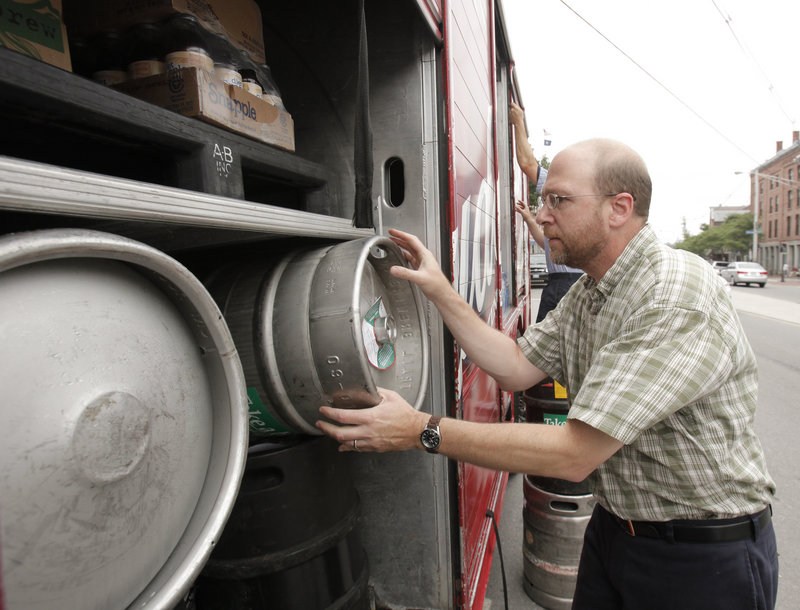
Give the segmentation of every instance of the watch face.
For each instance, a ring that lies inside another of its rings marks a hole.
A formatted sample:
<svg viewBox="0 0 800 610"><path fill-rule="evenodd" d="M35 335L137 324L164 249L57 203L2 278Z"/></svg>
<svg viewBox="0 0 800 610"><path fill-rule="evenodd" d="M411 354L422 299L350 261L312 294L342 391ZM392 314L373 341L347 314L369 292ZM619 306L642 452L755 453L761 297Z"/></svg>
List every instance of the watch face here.
<svg viewBox="0 0 800 610"><path fill-rule="evenodd" d="M426 449L434 449L438 447L440 443L440 436L437 430L430 429L426 429L421 432L420 439Z"/></svg>

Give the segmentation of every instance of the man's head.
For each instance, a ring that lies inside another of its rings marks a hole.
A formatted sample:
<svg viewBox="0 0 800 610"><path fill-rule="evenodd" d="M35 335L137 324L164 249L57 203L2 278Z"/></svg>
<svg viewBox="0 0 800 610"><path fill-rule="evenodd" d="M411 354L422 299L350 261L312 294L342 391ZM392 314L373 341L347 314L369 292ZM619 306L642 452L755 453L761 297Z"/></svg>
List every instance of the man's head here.
<svg viewBox="0 0 800 610"><path fill-rule="evenodd" d="M642 158L629 147L617 141L605 139L594 139L577 143L565 149L554 157L543 191L543 199L550 204L542 206L537 218L550 242L551 256L555 262L580 268L599 279L613 263L628 243L647 221L652 188L648 171ZM549 207L555 203L557 208Z"/></svg>
<svg viewBox="0 0 800 610"><path fill-rule="evenodd" d="M628 192L634 197L634 213L645 220L648 218L652 189L651 179L645 163L641 156L628 146L618 141L607 139L594 139L576 143L574 147L583 147L595 156L594 175L595 185L597 192L610 193Z"/></svg>

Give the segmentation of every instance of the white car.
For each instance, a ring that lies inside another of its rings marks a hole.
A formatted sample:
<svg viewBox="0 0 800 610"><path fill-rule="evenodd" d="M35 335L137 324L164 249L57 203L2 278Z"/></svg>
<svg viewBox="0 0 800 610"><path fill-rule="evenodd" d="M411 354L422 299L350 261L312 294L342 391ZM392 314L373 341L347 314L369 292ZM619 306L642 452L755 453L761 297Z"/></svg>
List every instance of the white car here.
<svg viewBox="0 0 800 610"><path fill-rule="evenodd" d="M727 261L712 261L712 268L716 269L717 274L721 274L722 269L726 268L730 263Z"/></svg>
<svg viewBox="0 0 800 610"><path fill-rule="evenodd" d="M726 267L720 270L720 274L730 285L743 284L759 284L762 288L766 286L768 277L768 273L760 264L753 262L732 262Z"/></svg>

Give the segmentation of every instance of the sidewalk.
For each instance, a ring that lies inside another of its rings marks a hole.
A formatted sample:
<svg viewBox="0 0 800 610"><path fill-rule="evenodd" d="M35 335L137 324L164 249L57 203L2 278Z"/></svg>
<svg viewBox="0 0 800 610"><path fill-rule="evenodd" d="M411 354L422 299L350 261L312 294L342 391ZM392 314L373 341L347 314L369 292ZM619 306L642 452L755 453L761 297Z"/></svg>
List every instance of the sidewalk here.
<svg viewBox="0 0 800 610"><path fill-rule="evenodd" d="M786 282L782 283L779 276L770 276L767 284L767 288L763 293L761 289L743 290L732 290L731 295L734 307L739 311L800 325L800 304L774 298L769 295L769 288L775 286L776 288L782 284L800 286L800 278L786 278Z"/></svg>

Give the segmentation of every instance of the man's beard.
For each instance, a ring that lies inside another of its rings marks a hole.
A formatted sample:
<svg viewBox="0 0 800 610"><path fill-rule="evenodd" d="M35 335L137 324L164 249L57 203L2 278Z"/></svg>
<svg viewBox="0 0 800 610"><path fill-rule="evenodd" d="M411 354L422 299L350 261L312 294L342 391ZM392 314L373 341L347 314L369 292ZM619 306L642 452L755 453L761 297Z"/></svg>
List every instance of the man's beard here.
<svg viewBox="0 0 800 610"><path fill-rule="evenodd" d="M556 264L565 265L582 270L589 263L602 251L605 246L605 239L598 239L590 243L581 243L571 247L566 244L562 239L559 239L560 244L559 251L555 252L551 249L551 260Z"/></svg>

